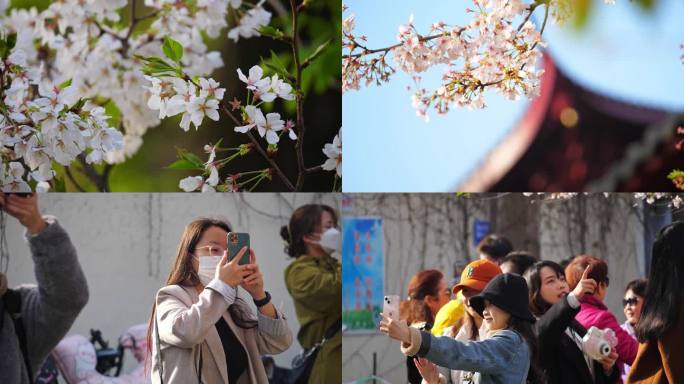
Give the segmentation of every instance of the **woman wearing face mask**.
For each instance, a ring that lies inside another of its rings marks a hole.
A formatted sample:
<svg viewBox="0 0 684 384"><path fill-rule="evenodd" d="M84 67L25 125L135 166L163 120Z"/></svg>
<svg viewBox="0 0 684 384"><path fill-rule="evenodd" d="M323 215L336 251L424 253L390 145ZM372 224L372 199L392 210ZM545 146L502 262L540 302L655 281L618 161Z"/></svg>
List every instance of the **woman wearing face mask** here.
<svg viewBox="0 0 684 384"><path fill-rule="evenodd" d="M436 313L449 301L451 293L444 278L443 274L439 271L430 269L421 271L413 276L409 282L408 291L408 299L401 302L400 307L400 317L410 326L421 330L430 331L432 327ZM421 375L410 356L406 361L408 382L412 384L417 384L421 383L422 379Z"/></svg>
<svg viewBox="0 0 684 384"><path fill-rule="evenodd" d="M455 285L452 290L453 294L461 293L466 311L465 315L453 326L445 331L443 335L462 341L477 341L485 338L488 329L483 319L469 303L470 298L480 293L491 279L500 274L501 270L499 266L487 260L476 260L466 266L461 275L459 284ZM440 371L439 378L433 377L423 377L423 384L433 384L435 382L454 384L469 384L473 382L474 372L458 370L452 370L442 367L437 367ZM432 363L426 360L423 370L427 372L433 372Z"/></svg>
<svg viewBox="0 0 684 384"><path fill-rule="evenodd" d="M618 355L617 366L621 369L623 363L631 365L637 353L638 343L620 327L616 318L604 303L609 281L607 264L597 257L586 255L575 256L565 270L565 275L570 289L575 289L588 267L589 271L587 276L596 282L596 287L593 293L585 294L580 301L581 305L580 310L575 318L584 328L589 329L593 326L599 329L612 329L618 341L616 348Z"/></svg>
<svg viewBox="0 0 684 384"><path fill-rule="evenodd" d="M429 382L438 382L439 374L434 364L454 369L475 372L472 382L480 384L493 383L544 383L543 373L538 366L537 342L532 329L534 318L528 307L527 285L521 276L510 274L500 274L493 278L480 294L470 298L470 304L484 320L489 329L486 339L472 342L456 340L450 337L436 337L427 332L410 327L403 321L395 321L385 316L380 324L380 331L397 340L402 342L401 349L407 356L418 356L416 363L423 377ZM435 363L429 365L427 360Z"/></svg>
<svg viewBox="0 0 684 384"><path fill-rule="evenodd" d="M626 287L623 302L623 310L627 320L620 327L636 340L637 338L635 328L640 317L647 286L647 279L638 279L630 282ZM625 364L623 368L622 377L623 383L626 379L630 369L629 365Z"/></svg>
<svg viewBox="0 0 684 384"><path fill-rule="evenodd" d="M620 372L614 366L618 355L614 349L609 356L600 361L593 360L582 351L582 338L588 331L574 319L580 309L580 302L587 294L591 294L596 289L596 281L588 277L589 269L586 269L574 290L570 292L563 269L553 261L540 261L529 268L525 274L530 292L530 308L538 320L535 324L535 332L538 338L540 349L541 363L550 384L563 383L615 383Z"/></svg>
<svg viewBox="0 0 684 384"><path fill-rule="evenodd" d="M147 339L150 362L152 366L151 378L154 383L264 383L268 381L261 359L262 354L276 354L284 351L290 346L292 339L291 331L283 315L271 302L271 296L264 288L263 277L256 262L256 256L252 250L243 248L231 261L227 260L227 234L231 228L223 221L203 218L194 221L187 225L181 238L172 270L167 281L167 285L158 291L152 312ZM238 295L239 286L252 297L258 311L255 315L251 309ZM250 264L238 265L239 260L245 252L250 252Z"/></svg>
<svg viewBox="0 0 684 384"><path fill-rule="evenodd" d="M342 280L341 263L330 255L341 251L336 211L326 205L310 204L297 208L292 215L288 226L282 226L281 236L287 243L286 252L295 259L285 270L285 284L293 299L300 326L300 330L297 337L302 347L309 349L321 341L326 333L335 332L334 336L327 340L317 354L308 382L313 383L341 383L342 338L341 333L341 310Z"/></svg>

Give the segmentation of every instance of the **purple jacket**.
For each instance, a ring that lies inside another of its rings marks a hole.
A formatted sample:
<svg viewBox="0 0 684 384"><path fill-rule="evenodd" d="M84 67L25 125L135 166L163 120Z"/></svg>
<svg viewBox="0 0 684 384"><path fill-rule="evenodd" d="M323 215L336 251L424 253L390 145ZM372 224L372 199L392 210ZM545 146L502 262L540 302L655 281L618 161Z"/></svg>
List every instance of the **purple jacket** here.
<svg viewBox="0 0 684 384"><path fill-rule="evenodd" d="M616 366L620 367L622 363L632 365L637 353L638 347L638 342L623 329L621 328L614 315L608 309L602 301L593 295L585 295L581 301L581 308L575 319L587 329L594 326L600 329L611 328L618 339L618 344L616 348L618 355L619 355Z"/></svg>

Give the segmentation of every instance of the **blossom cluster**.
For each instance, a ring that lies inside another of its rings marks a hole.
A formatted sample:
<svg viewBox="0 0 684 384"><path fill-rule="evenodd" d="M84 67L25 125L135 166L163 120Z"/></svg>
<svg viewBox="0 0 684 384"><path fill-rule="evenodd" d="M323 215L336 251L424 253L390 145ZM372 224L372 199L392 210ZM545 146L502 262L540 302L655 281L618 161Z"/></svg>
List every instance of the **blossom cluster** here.
<svg viewBox="0 0 684 384"><path fill-rule="evenodd" d="M4 85L0 90L2 97L0 108L2 112L0 116L0 188L5 192L28 192L32 190L28 182L35 181L37 191L45 191L50 188L50 182L55 175L53 161L67 167L79 156L83 156L86 163L100 163L110 153L123 147L123 136L117 129L110 127L104 108L79 98L78 86L68 81L57 85L44 76L41 72L27 66L27 56L23 50L13 47L6 58L0 60L0 84ZM2 40L2 46L9 48L14 37Z"/></svg>
<svg viewBox="0 0 684 384"><path fill-rule="evenodd" d="M475 15L472 21L464 26L450 26L441 21L434 23L428 36L421 35L414 25L412 15L406 25L400 25L397 37L398 44L391 48L394 62L397 68L419 80L420 74L437 65L447 65L440 86L430 92L418 85L413 98L413 105L420 117L427 118L427 109L432 106L440 113L447 113L451 105L481 108L485 106L484 92L487 87L493 88L510 99L516 99L522 96L534 97L538 92L540 75L544 72L536 68L541 53L533 48L541 44L541 35L532 21L525 19L519 26L513 21L523 17L534 10L522 0L501 1L473 0L475 11L468 10ZM347 55L343 55L347 60L343 77L351 88L357 88L361 77L378 76L361 63L354 63L353 50ZM350 72L352 66L364 69Z"/></svg>
<svg viewBox="0 0 684 384"><path fill-rule="evenodd" d="M206 76L224 64L218 51L210 51L202 36L217 37L228 27L227 36L234 40L258 36L260 28L270 22L271 13L265 10L262 1L255 4L240 0L200 0L189 2L170 0L145 0L146 12L142 15L136 15L136 9L132 10L133 20L121 21L122 8L136 5L125 0L61 0L50 4L45 10L29 9L8 9L6 2L0 2L0 33L18 33L17 45L26 55L27 69L41 72L57 84L72 78L79 97L106 101L120 113L121 129L124 133L124 144L121 150L107 153L106 162L119 163L137 152L147 129L158 125L160 121L157 113L144 106L150 97L145 85L146 81L140 69L142 65L136 57L160 55L163 36L171 36L184 44L183 66L191 76ZM143 20L152 21L147 28L137 28ZM227 20L236 20L230 26Z"/></svg>
<svg viewBox="0 0 684 384"><path fill-rule="evenodd" d="M427 120L427 110L432 107L440 114L448 113L451 106L475 108L484 108L486 104L484 93L486 89L491 89L512 100L524 97L534 98L539 92L540 80L543 70L536 68L542 53L536 47L544 47L541 37L549 16L557 22L566 17L573 5L566 0L552 0L547 2L518 0L472 0L473 7L465 10L474 16L470 23L463 26L451 26L442 21L433 23L428 34L420 34L413 23L413 14L409 19L408 24L399 26L396 45L380 49L370 49L365 46L366 37L354 35L355 19L354 14L344 19L342 36L343 42L342 66L343 90L359 90L361 83L382 85L398 69L412 76L416 82L412 103L417 115ZM441 84L433 89L422 88L420 84L420 74L436 66L444 66ZM546 8L540 29L530 17L538 8ZM396 68L388 63L387 57L390 53Z"/></svg>
<svg viewBox="0 0 684 384"><path fill-rule="evenodd" d="M322 168L325 170L331 171L335 170L338 177L342 178L342 129L340 129L339 133L335 136L332 143L328 143L324 145L323 152L328 158L322 165Z"/></svg>
<svg viewBox="0 0 684 384"><path fill-rule="evenodd" d="M184 131L188 131L192 122L196 129L200 126L205 116L215 121L219 121L219 113L220 103L224 96L225 88L220 88L220 84L214 80L198 77L198 83L191 79L167 76L161 77L145 76L153 84L148 88L150 92L150 97L146 104L153 110L158 110L160 119L183 113L180 126ZM268 144L278 144L280 137L277 132L287 130L289 137L293 140L298 139L291 123L286 125L285 121L281 120L279 113L269 113L265 115L259 107L262 103L273 102L278 98L285 100L295 100L291 85L279 78L277 74L270 77L263 77L263 70L260 66L256 65L249 70L249 77L245 76L241 69L237 69L239 79L246 84L248 99L252 103L244 107L245 125L235 127L235 132L246 133L252 128L256 128L260 136L266 139ZM234 109L239 109L240 101L233 101Z"/></svg>
<svg viewBox="0 0 684 384"><path fill-rule="evenodd" d="M277 132L287 130L290 139L295 140L297 139L293 123L286 124L280 117L280 113L269 113L264 116L259 106L262 102L273 102L276 98L280 98L284 100L293 100L296 98L292 92L292 86L281 79L279 79L277 74L271 77L263 77L263 69L256 64L248 71L249 77L245 76L240 68L237 71L240 81L244 82L248 91L248 100L251 93L251 103L260 102L256 105L247 105L244 109L244 115L246 115L246 124L242 126L237 126L234 130L241 133L247 133L251 128L256 128L260 136L265 138L268 144L278 144L280 137Z"/></svg>
<svg viewBox="0 0 684 384"><path fill-rule="evenodd" d="M217 122L220 117L219 110L223 110L225 114L231 114L227 106L221 104L226 91L216 80L199 77L194 79L164 62L157 61L153 58L146 58L147 62L161 64L157 67L150 67L150 71L157 70L168 74L170 68L177 71L174 76L145 76L152 83L148 88L151 94L147 104L152 110L158 110L160 119L183 113L179 126L187 132L192 123L197 130L202 123L205 116ZM245 85L247 92L247 104L244 108L236 97L231 103L232 111L240 109L243 125L234 126L234 131L245 134L254 128L270 147L277 145L282 134L287 134L292 141L297 139L294 122L281 120L281 114L274 112L264 114L260 107L264 103L272 103L278 98L288 101L295 100L292 86L277 75L265 76L262 68L256 64L248 72L247 77L238 67L237 72L238 77ZM205 192L214 191L220 183L218 170L234 158L249 153L251 146L243 146L232 149L238 151L225 159L216 160L216 151L222 149L215 145L206 145L205 150L209 155L209 160L201 166L204 176L193 176L182 179L179 184L180 188L188 192L198 190ZM240 176L232 175L227 180L227 184L221 190L238 190L237 180ZM177 42L167 41L170 52L166 55L180 62L181 53L174 57L173 47ZM260 171L261 176L260 181L271 175Z"/></svg>
<svg viewBox="0 0 684 384"><path fill-rule="evenodd" d="M224 98L225 88L220 88L220 84L211 78L199 78L199 87L191 80L187 80L176 77L161 77L145 76L152 84L149 88L150 97L147 104L150 109L159 111L159 120L182 113L180 127L185 131L189 131L191 122L197 130L201 124L205 116L214 121L219 121L219 102Z"/></svg>

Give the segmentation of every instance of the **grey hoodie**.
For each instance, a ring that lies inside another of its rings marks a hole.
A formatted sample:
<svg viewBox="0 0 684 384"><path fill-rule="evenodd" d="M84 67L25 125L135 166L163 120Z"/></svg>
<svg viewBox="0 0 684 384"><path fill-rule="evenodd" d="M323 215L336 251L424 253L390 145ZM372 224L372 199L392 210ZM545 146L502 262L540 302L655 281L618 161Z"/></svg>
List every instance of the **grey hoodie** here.
<svg viewBox="0 0 684 384"><path fill-rule="evenodd" d="M30 366L34 377L47 356L70 329L75 319L88 300L88 290L86 280L77 259L76 251L67 234L54 217L45 216L48 226L36 236L25 235L35 266L35 273L38 286L21 286L16 289L21 293L22 302L21 311L26 335ZM0 383L17 384L29 384L22 354L11 317L5 311L2 329L0 329Z"/></svg>

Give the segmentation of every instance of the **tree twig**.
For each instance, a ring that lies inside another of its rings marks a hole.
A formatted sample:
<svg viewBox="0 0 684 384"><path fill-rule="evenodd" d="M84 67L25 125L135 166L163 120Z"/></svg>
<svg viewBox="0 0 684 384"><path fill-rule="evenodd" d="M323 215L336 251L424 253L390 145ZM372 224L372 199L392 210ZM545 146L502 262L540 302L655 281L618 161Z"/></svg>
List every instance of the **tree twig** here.
<svg viewBox="0 0 684 384"><path fill-rule="evenodd" d="M75 179L68 166L65 166L64 168L67 176L71 182L76 188L79 192L85 192L85 190Z"/></svg>
<svg viewBox="0 0 684 384"><path fill-rule="evenodd" d="M247 135L255 148L269 164L279 177L285 184L290 191L294 191L297 189L295 187L289 179L276 163L261 146L250 130L248 130ZM223 112L238 126L243 123L233 115L223 101L221 101L220 105Z"/></svg>
<svg viewBox="0 0 684 384"><path fill-rule="evenodd" d="M298 17L299 9L295 0L290 0L290 4L292 12L292 42L291 42L293 57L296 69L295 90L296 103L297 125L299 133L298 139L295 148L297 158L298 174L296 184L296 189L300 190L303 184L305 175L306 175L303 154L303 149L306 130L304 123L302 95L301 85L303 68L300 61L299 52L298 23Z"/></svg>

